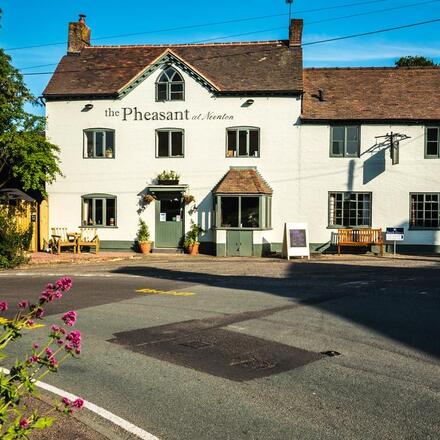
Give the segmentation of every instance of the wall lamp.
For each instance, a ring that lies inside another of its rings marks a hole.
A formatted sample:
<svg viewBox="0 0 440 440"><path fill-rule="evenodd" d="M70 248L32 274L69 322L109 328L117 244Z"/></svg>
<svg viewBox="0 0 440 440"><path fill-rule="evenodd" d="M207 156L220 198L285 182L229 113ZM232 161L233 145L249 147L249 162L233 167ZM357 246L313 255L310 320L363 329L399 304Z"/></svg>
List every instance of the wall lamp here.
<svg viewBox="0 0 440 440"><path fill-rule="evenodd" d="M85 112L86 112L90 111L93 107L93 104L86 104L82 110L80 111Z"/></svg>
<svg viewBox="0 0 440 440"><path fill-rule="evenodd" d="M254 102L254 99L249 99L245 101L242 105L242 107L247 107L251 106Z"/></svg>

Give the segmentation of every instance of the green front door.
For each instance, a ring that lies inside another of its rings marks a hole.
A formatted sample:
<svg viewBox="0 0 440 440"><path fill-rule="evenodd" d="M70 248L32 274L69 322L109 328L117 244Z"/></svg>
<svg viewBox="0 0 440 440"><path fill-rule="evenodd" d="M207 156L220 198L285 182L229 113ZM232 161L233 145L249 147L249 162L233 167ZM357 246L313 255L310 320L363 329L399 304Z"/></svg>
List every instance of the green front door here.
<svg viewBox="0 0 440 440"><path fill-rule="evenodd" d="M155 248L177 248L181 246L184 232L184 225L183 221L184 217L184 211L181 193L158 194L156 202L155 237Z"/></svg>
<svg viewBox="0 0 440 440"><path fill-rule="evenodd" d="M252 231L228 230L226 234L226 246L227 256L252 256L253 240Z"/></svg>

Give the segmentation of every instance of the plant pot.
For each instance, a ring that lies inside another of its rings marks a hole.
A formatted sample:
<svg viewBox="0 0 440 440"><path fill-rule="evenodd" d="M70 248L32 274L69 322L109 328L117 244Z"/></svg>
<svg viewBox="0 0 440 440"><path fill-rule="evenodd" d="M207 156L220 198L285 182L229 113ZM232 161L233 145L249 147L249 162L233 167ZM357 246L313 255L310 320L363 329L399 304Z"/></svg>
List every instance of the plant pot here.
<svg viewBox="0 0 440 440"><path fill-rule="evenodd" d="M143 254L147 254L151 252L151 242L139 242L139 248L141 253Z"/></svg>
<svg viewBox="0 0 440 440"><path fill-rule="evenodd" d="M199 243L195 243L193 244L188 246L188 253L191 255L198 255L199 251Z"/></svg>
<svg viewBox="0 0 440 440"><path fill-rule="evenodd" d="M179 184L179 180L177 179L158 179L158 184L161 185L177 185Z"/></svg>

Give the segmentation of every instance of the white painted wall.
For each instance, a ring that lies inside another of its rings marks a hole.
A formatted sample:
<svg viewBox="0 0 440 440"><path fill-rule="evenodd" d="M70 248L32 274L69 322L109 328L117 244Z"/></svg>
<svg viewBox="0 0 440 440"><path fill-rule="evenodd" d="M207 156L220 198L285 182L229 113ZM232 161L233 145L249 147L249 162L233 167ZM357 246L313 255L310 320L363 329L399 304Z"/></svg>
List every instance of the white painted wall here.
<svg viewBox="0 0 440 440"><path fill-rule="evenodd" d="M302 125L301 130L299 153L295 174L298 180L298 203L295 207L295 220L309 222L311 244L328 242L334 229L328 229L328 191L372 191L372 227L404 227L406 234L404 244L440 244L440 236L439 231L408 230L410 206L409 196L410 192L440 192L440 161L436 159L424 159L424 141L425 131L423 126L393 125L362 125L361 130L361 158L334 158L329 156L330 144L330 127L326 125ZM373 178L376 169L380 169L379 162L372 163L374 153L368 150L376 144L375 136L382 136L392 131L405 134L412 137L400 143L400 163L392 166L388 149L385 153L385 170Z"/></svg>
<svg viewBox="0 0 440 440"><path fill-rule="evenodd" d="M68 101L48 102L46 108L48 120L47 136L50 140L61 147L61 167L65 176L48 187L50 210L50 227L66 227L70 230L78 230L81 220L81 196L88 193L107 193L117 196L117 228L103 228L98 231L102 240L134 240L138 226L138 194L149 184L153 183L157 174L165 169L177 171L181 176L180 183L189 184L189 192L195 196L197 204L206 208L212 205L211 190L231 166L255 166L274 191L272 217L273 230L260 233L257 241L282 242L284 222L295 220L299 182L295 177L295 164L298 159L299 131L294 125L300 114L300 97L253 97L255 103L248 107L241 107L248 98L228 97L215 97L187 74L180 71L185 81L185 102L155 102L155 81L159 74L158 70L121 100ZM141 111L183 111L187 109L192 116L210 111L220 114L226 113L233 116L234 120L144 121L122 120L122 116L110 118L105 116L105 109L120 110L124 107L136 107ZM255 126L260 128L260 158L225 158L226 128L233 126ZM115 159L83 159L83 129L98 128L115 128ZM185 158L155 158L155 128L185 128ZM194 221L198 215L203 228L209 230L204 240L213 241L215 236L209 229L212 225L212 214L203 209L193 215ZM141 215L147 222L154 240L154 204L150 204ZM87 103L93 103L93 109L87 112L81 111ZM185 225L190 224L188 217Z"/></svg>

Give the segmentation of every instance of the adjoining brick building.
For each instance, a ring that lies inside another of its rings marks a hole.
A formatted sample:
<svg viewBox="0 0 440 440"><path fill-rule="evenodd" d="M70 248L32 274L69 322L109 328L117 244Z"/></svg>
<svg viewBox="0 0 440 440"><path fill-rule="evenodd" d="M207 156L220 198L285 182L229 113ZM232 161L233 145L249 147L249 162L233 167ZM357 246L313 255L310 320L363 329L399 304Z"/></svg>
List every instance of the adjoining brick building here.
<svg viewBox="0 0 440 440"><path fill-rule="evenodd" d="M179 247L184 234L194 221L203 228L201 251L221 255L258 255L281 250L285 223L298 221L309 223L310 240L314 249L326 249L331 241L334 228L356 226L404 226L408 231L406 244L433 247L440 244L437 232L440 222L438 167L440 158L438 89L440 82L440 69L303 69L301 44L302 20L292 20L288 40L240 43L178 45L90 46L90 32L82 16L79 22L69 24L68 53L62 59L44 92L48 119L48 138L60 147L64 177L49 187L50 226L74 229L87 226L97 227L104 248L130 248L135 238L139 215L149 224L155 249ZM392 132L403 136L399 146L399 164L391 165L385 136ZM179 182L162 182L156 178L164 170L175 170L180 176ZM189 194L195 197L195 203L185 204Z"/></svg>

